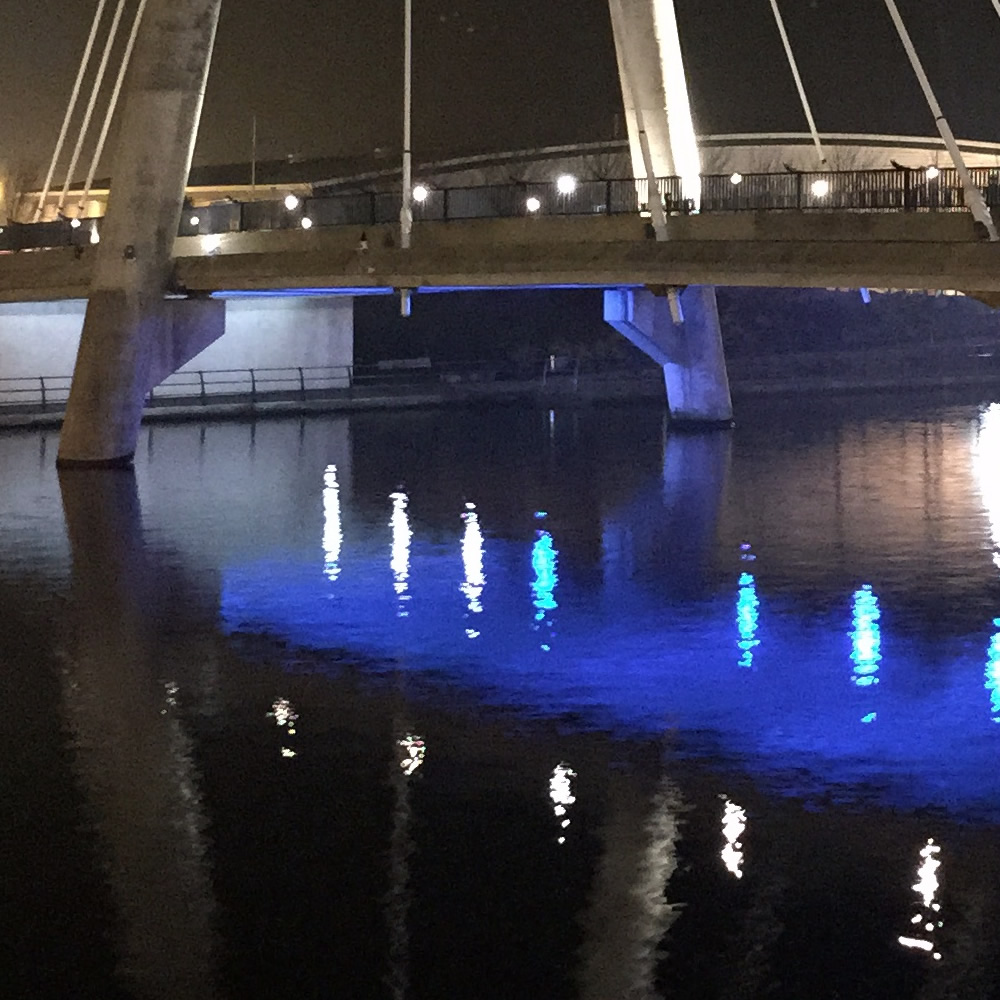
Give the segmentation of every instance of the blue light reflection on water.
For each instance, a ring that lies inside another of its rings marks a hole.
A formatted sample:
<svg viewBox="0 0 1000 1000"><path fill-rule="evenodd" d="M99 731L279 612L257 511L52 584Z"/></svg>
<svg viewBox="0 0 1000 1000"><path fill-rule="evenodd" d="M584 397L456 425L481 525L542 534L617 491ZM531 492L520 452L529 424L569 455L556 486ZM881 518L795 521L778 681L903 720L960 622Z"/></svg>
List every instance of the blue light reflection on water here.
<svg viewBox="0 0 1000 1000"><path fill-rule="evenodd" d="M552 612L558 608L555 592L558 583L557 564L557 552L554 547L552 536L548 531L538 530L532 551L531 560L534 577L532 583L535 629L544 633L540 648L545 652L550 652L552 639L554 635Z"/></svg>
<svg viewBox="0 0 1000 1000"><path fill-rule="evenodd" d="M669 731L694 734L677 752L736 754L758 773L775 774L799 768L809 782L876 783L896 805L969 804L1000 810L1000 776L996 776L993 720L1000 718L1000 631L991 642L986 678L991 695L991 717L982 712L983 668L979 656L930 678L924 670L931 654L912 636L900 635L893 643L894 677L919 679L918 685L882 685L873 704L883 652L882 606L870 584L844 595L841 615L808 613L777 592L766 596L769 656L766 669L732 671L733 605L724 588L681 603L649 596L638 602L621 577L609 577L601 588L561 579L553 534L536 526L548 517L524 512L525 527L535 521L534 541L493 537L486 567L480 513L469 506L460 516L464 581L454 585L454 544L413 535L408 514L409 496L399 493L392 498L392 590L385 589L378 525L369 525L340 553L339 501L328 470L324 485L324 559L313 567L291 559L229 566L224 572L221 611L229 629L262 629L315 648L349 648L373 660L398 655L401 634L391 623L418 610L405 624L407 669L434 671L489 701L540 714L576 714L582 724L649 736ZM742 653L753 657L759 634L761 597L755 576L742 573L737 618ZM852 684L844 685L842 638L847 631L851 640ZM333 564L340 570L337 603L326 601ZM488 569L492 597L487 607L481 602ZM559 643L553 644L555 610L559 610Z"/></svg>
<svg viewBox="0 0 1000 1000"><path fill-rule="evenodd" d="M739 666L745 669L753 669L754 649L761 644L756 637L758 627L760 603L757 594L755 578L752 574L743 572L739 580L739 592L737 600L737 623L740 636L738 646L741 651Z"/></svg>

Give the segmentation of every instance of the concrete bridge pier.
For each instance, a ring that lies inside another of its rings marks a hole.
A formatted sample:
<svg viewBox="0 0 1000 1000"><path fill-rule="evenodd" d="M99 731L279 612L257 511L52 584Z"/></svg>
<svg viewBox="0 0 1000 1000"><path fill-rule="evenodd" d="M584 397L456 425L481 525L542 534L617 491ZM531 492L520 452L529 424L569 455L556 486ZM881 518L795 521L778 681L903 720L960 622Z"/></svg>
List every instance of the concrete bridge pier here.
<svg viewBox="0 0 1000 1000"><path fill-rule="evenodd" d="M57 460L61 466L128 465L134 454L144 400L150 388L224 332L222 304L163 301L172 275L173 253L211 59L221 0L149 0L131 64L117 149L112 166L112 191L99 245L85 322Z"/></svg>
<svg viewBox="0 0 1000 1000"><path fill-rule="evenodd" d="M679 296L679 313L666 294L660 295L644 289L607 289L604 300L604 320L663 368L670 416L675 423L697 427L715 428L732 424L733 412L715 291L712 286L689 286Z"/></svg>

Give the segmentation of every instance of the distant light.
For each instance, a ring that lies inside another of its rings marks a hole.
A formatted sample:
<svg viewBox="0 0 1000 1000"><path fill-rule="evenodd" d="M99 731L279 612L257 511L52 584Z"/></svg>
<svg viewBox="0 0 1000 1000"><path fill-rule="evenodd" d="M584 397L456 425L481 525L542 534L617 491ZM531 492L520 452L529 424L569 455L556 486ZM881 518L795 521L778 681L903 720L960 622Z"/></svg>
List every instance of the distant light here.
<svg viewBox="0 0 1000 1000"><path fill-rule="evenodd" d="M930 181L937 179L940 175L940 170L934 165L927 167L925 173L926 179Z"/></svg>
<svg viewBox="0 0 1000 1000"><path fill-rule="evenodd" d="M289 193L284 200L284 206L289 211L293 211L299 207L300 200L296 195Z"/></svg>
<svg viewBox="0 0 1000 1000"><path fill-rule="evenodd" d="M571 175L566 174L559 177L557 181L557 189L559 194L568 196L573 194L576 190L577 186L577 179Z"/></svg>
<svg viewBox="0 0 1000 1000"><path fill-rule="evenodd" d="M90 241L91 245L95 245L100 243L100 236L97 228L95 224L91 230Z"/></svg>
<svg viewBox="0 0 1000 1000"><path fill-rule="evenodd" d="M193 227L199 226L200 221L199 216L195 215L190 217L189 223Z"/></svg>
<svg viewBox="0 0 1000 1000"><path fill-rule="evenodd" d="M202 246L204 254L212 255L218 253L221 248L222 243L221 236L217 234L206 235L202 239Z"/></svg>
<svg viewBox="0 0 1000 1000"><path fill-rule="evenodd" d="M413 200L418 203L423 203L429 196L429 189L423 184L415 186L412 192Z"/></svg>
<svg viewBox="0 0 1000 1000"><path fill-rule="evenodd" d="M307 230L311 228L313 224L311 218L307 217L303 217L300 224L302 228Z"/></svg>
<svg viewBox="0 0 1000 1000"><path fill-rule="evenodd" d="M821 178L814 181L811 187L812 195L818 198L824 198L830 194L830 183L826 178Z"/></svg>
<svg viewBox="0 0 1000 1000"><path fill-rule="evenodd" d="M537 213L541 207L541 201L536 197L532 196L527 199L526 204L526 208L529 213Z"/></svg>
<svg viewBox="0 0 1000 1000"><path fill-rule="evenodd" d="M81 222L79 218L73 218L70 222L71 228L76 229L80 228Z"/></svg>
<svg viewBox="0 0 1000 1000"><path fill-rule="evenodd" d="M735 172L731 175L730 180L733 185L738 185L742 183L744 178L742 174L738 172Z"/></svg>

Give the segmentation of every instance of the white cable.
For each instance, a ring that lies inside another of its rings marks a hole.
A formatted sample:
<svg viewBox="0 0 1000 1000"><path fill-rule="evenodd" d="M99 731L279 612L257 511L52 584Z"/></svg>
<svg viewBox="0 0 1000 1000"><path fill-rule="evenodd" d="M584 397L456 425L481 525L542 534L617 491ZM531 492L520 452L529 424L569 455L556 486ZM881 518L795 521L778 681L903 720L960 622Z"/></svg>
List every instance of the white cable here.
<svg viewBox="0 0 1000 1000"><path fill-rule="evenodd" d="M988 234L990 242L998 242L1000 236L982 192L973 182L962 154L947 119L944 115L905 25L895 0L884 0L922 90L941 137L950 154L963 186L966 202L974 219L982 225Z"/></svg>
<svg viewBox="0 0 1000 1000"><path fill-rule="evenodd" d="M993 5L999 17L1000 15L1000 0L992 0Z"/></svg>
<svg viewBox="0 0 1000 1000"><path fill-rule="evenodd" d="M117 34L126 0L118 0L117 6L94 82L77 141L71 160L57 207L58 212L62 211L87 133L112 50Z"/></svg>
<svg viewBox="0 0 1000 1000"><path fill-rule="evenodd" d="M99 26L107 0L99 0L88 39L64 118L62 126L43 186L38 205L33 216L33 222L39 222L48 195L56 165L67 134L69 125L89 62Z"/></svg>
<svg viewBox="0 0 1000 1000"><path fill-rule="evenodd" d="M140 0L127 43L102 127L89 169L83 192L78 205L77 216L82 214L94 180L95 173L101 157L129 64L146 5L147 0Z"/></svg>
<svg viewBox="0 0 1000 1000"><path fill-rule="evenodd" d="M777 0L770 0L776 22L800 99L822 168L827 168L827 162L825 154L797 64L778 4ZM1000 0L994 0L994 3L1000 3Z"/></svg>

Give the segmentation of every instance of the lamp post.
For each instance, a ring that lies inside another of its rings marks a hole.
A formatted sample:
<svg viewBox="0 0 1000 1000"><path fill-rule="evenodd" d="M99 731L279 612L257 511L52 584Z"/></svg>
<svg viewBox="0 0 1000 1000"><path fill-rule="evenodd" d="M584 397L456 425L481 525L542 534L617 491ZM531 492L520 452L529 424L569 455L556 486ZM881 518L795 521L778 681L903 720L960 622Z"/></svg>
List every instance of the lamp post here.
<svg viewBox="0 0 1000 1000"><path fill-rule="evenodd" d="M412 121L412 0L404 0L404 87L403 130L402 181L402 202L400 216L401 247L406 250L411 246L412 218L412 166L411 143Z"/></svg>

